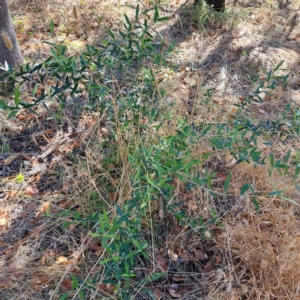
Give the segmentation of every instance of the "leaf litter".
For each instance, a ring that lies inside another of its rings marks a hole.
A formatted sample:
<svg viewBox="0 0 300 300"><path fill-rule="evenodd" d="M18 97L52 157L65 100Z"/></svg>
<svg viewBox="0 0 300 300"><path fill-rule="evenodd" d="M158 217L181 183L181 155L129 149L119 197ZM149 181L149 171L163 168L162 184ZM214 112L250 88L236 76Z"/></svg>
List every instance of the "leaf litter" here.
<svg viewBox="0 0 300 300"><path fill-rule="evenodd" d="M68 154L83 153L91 135L93 125L98 123L100 117L83 114L79 123L71 127L49 121L49 115L43 110L39 117L25 111L20 112L15 119L9 119L1 132L9 142L5 145L8 149L0 155L1 192L0 231L1 269L4 278L0 282L1 287L13 288L17 281L19 290L26 291L28 298L45 299L40 294L52 295L52 288L58 278L62 279L60 283L63 291L72 291L72 282L70 275L65 273L66 265L70 267L70 274L80 273L81 278L85 278L86 272L76 270L76 263L80 262L92 270L104 250L96 240L84 245L82 236L88 236L85 228L62 229L63 219L47 219L46 214L52 211L61 212L66 209L85 210L85 205L72 198L73 191L80 187L80 177L76 178ZM154 264L145 273L157 268L166 273L164 280L153 283L155 299L167 297L175 299L197 299L208 297L219 299L242 299L256 299L277 297L295 299L298 287L300 242L299 237L299 211L290 205L277 201L267 201L262 196L260 200L261 213L256 214L246 197L230 205L217 203L217 209L224 217L225 231L212 227L206 231L206 240L189 235L186 228L177 226L182 235L177 233L172 248L166 247L152 257ZM268 25L270 20L275 20L275 13L262 7L257 9L242 29L220 33L217 28L205 34L197 32L189 33L190 27L186 23L188 39L179 44L180 53L177 60L185 67L171 79L179 79L171 95L181 100L177 105L179 114L185 116L194 114L213 120L214 111L209 115L187 100L191 92L187 87L196 82L190 61L197 62L203 73L209 71L204 81L205 87L217 87L217 95L213 100L221 112L225 110L234 112L231 100L247 95L248 79L243 74L255 74L260 61L266 66L270 57L276 60L285 59L288 66L294 69L293 77L297 71L299 56L294 42L299 40L298 28L284 42L274 33L269 41L262 29ZM74 52L94 39L97 30L103 26L94 15L91 19L88 11L100 5L101 1L89 1L83 9L71 8L67 2L56 7L54 2L49 1L53 22L58 31L62 21L62 29L67 36L71 27L74 35L69 37ZM29 5L25 11L26 20L18 13L23 1L13 1L12 11L15 15L18 37L26 57L38 59L47 57L49 49L39 40L53 41L45 18L36 18L36 10L39 6ZM244 164L231 167L232 179L228 185L228 192L236 196L244 181L251 182L257 190L272 191L272 186L266 179L266 169ZM259 118L272 118L275 109L281 109L287 93L289 98L299 102L299 94L296 89L286 91L278 89L274 95L265 96L263 106L252 105L252 111ZM187 200L187 209L192 216L209 215L209 211L197 196L187 194L177 186L179 195ZM238 58L245 55L243 48L248 47L248 43L254 43L253 47L247 50L253 65L252 70ZM100 283L97 289L109 294L113 293L114 285ZM117 26L109 15L103 15L107 28ZM293 186L289 180L283 182L274 175L275 182L283 187ZM287 18L271 26L283 26L283 32L287 32ZM69 107L64 112L69 124L73 109ZM171 26L171 33L186 30L178 25ZM163 211L159 216L161 222L169 222L167 214ZM225 181L227 176L220 170L218 182ZM179 7L179 1L170 1L169 8ZM288 192L292 198L299 194L291 187ZM218 164L228 165L228 161L218 158ZM109 164L108 169L117 170L116 164ZM287 7L285 13L293 13L293 8ZM57 103L52 103L52 109L58 109ZM102 131L111 132L104 124ZM29 24L37 29L32 33ZM273 47L277 42L283 47ZM279 156L284 149L277 149ZM25 178L17 178L22 173ZM117 200L115 194L111 202ZM30 285L33 291L27 290Z"/></svg>

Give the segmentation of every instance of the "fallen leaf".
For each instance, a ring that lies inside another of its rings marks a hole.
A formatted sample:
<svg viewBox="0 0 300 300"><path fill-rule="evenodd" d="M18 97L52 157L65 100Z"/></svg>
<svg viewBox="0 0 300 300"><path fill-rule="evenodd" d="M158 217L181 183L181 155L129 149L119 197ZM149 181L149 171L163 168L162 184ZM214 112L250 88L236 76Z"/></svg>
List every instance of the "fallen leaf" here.
<svg viewBox="0 0 300 300"><path fill-rule="evenodd" d="M162 269L163 271L167 271L168 269L167 263L166 262L162 255L158 255L157 264L158 262L158 267Z"/></svg>
<svg viewBox="0 0 300 300"><path fill-rule="evenodd" d="M176 276L172 277L172 279L174 282L178 282L185 281L185 278L183 277L174 277Z"/></svg>
<svg viewBox="0 0 300 300"><path fill-rule="evenodd" d="M202 270L204 274L210 275L208 276L212 278L215 277L216 274L215 269L211 262L208 262L203 268Z"/></svg>
<svg viewBox="0 0 300 300"><path fill-rule="evenodd" d="M5 201L9 199L10 198L14 197L18 192L17 190L11 190L13 191L9 191L6 195L3 200Z"/></svg>
<svg viewBox="0 0 300 300"><path fill-rule="evenodd" d="M50 202L46 202L42 204L41 212L45 212L49 211L50 205L51 203Z"/></svg>
<svg viewBox="0 0 300 300"><path fill-rule="evenodd" d="M38 220L36 218L32 218L28 220L29 223L33 225L35 225L36 224Z"/></svg>
<svg viewBox="0 0 300 300"><path fill-rule="evenodd" d="M45 217L44 214L45 213L39 212L36 214L36 218L40 220L44 218Z"/></svg>
<svg viewBox="0 0 300 300"><path fill-rule="evenodd" d="M177 284L172 284L169 288L169 290L168 290L171 296L175 298L180 299L182 298L182 294L179 293L179 288Z"/></svg>
<svg viewBox="0 0 300 300"><path fill-rule="evenodd" d="M195 211L199 208L198 207L195 201L188 201L188 205L187 203L188 207L188 209L191 211Z"/></svg>
<svg viewBox="0 0 300 300"><path fill-rule="evenodd" d="M204 236L208 239L212 238L211 237L211 234L209 230L207 230L204 232Z"/></svg>
<svg viewBox="0 0 300 300"><path fill-rule="evenodd" d="M99 257L102 253L104 249L99 245L97 244L93 244L91 248L92 249L96 252L94 253Z"/></svg>
<svg viewBox="0 0 300 300"><path fill-rule="evenodd" d="M38 207L36 203L34 202L29 202L26 207L27 211L32 212L30 211L35 211L37 208Z"/></svg>
<svg viewBox="0 0 300 300"><path fill-rule="evenodd" d="M4 160L4 164L5 166L9 166L12 162L20 156L20 154L15 154L17 155L10 155Z"/></svg>
<svg viewBox="0 0 300 300"><path fill-rule="evenodd" d="M76 140L73 144L73 147L76 148L80 148L81 147L81 143L77 141Z"/></svg>
<svg viewBox="0 0 300 300"><path fill-rule="evenodd" d="M217 264L221 263L222 259L220 256L216 256L215 259L215 263Z"/></svg>
<svg viewBox="0 0 300 300"><path fill-rule="evenodd" d="M183 251L180 255L181 259L185 261L186 262L190 261L191 259L190 260L190 255L188 253L184 252Z"/></svg>
<svg viewBox="0 0 300 300"><path fill-rule="evenodd" d="M43 227L43 225L39 225L41 226L38 226L34 228L29 231L30 235L32 235L32 237L37 237L40 233L40 232ZM36 220L35 221L36 223Z"/></svg>
<svg viewBox="0 0 300 300"><path fill-rule="evenodd" d="M45 273L41 272L33 272L32 274L32 278L31 280L32 284L46 284L50 282L51 281L50 279Z"/></svg>
<svg viewBox="0 0 300 300"><path fill-rule="evenodd" d="M7 277L5 278L4 278L0 280L0 286L4 287L8 287L12 282L12 278L11 277Z"/></svg>
<svg viewBox="0 0 300 300"><path fill-rule="evenodd" d="M37 187L35 186L28 186L27 188L26 186L25 193L26 194L33 197L39 194L39 191Z"/></svg>
<svg viewBox="0 0 300 300"><path fill-rule="evenodd" d="M186 285L180 285L179 288L178 292L182 294L186 294L189 290L189 287Z"/></svg>
<svg viewBox="0 0 300 300"><path fill-rule="evenodd" d="M58 204L59 206L66 209L71 208L75 206L75 202L72 200L69 201L65 200L61 200Z"/></svg>
<svg viewBox="0 0 300 300"><path fill-rule="evenodd" d="M157 289L156 288L153 292L153 296L154 295L156 300L159 300L163 298L163 294Z"/></svg>
<svg viewBox="0 0 300 300"><path fill-rule="evenodd" d="M6 225L7 225L9 218L9 214L10 213L1 211L0 214L0 226L3 227L4 230Z"/></svg>
<svg viewBox="0 0 300 300"><path fill-rule="evenodd" d="M118 197L119 196L118 193L113 193L109 195L109 198L111 202L116 201L116 200Z"/></svg>
<svg viewBox="0 0 300 300"><path fill-rule="evenodd" d="M58 210L54 208L52 208L49 213L53 215L56 215L58 212Z"/></svg>
<svg viewBox="0 0 300 300"><path fill-rule="evenodd" d="M71 291L72 287L72 282L69 278L65 278L61 283L62 287L67 290L70 291Z"/></svg>
<svg viewBox="0 0 300 300"><path fill-rule="evenodd" d="M227 176L227 175L222 173L218 173L217 176L217 177L225 180Z"/></svg>
<svg viewBox="0 0 300 300"><path fill-rule="evenodd" d="M113 284L104 284L102 283L98 285L98 289L101 291L107 292L107 293L111 292L110 293L114 291L115 287Z"/></svg>
<svg viewBox="0 0 300 300"><path fill-rule="evenodd" d="M67 258L63 256L59 256L56 260L57 263L60 264L67 262L68 262L68 259Z"/></svg>
<svg viewBox="0 0 300 300"><path fill-rule="evenodd" d="M8 246L7 245L7 243L5 241L1 240L0 241L0 247Z"/></svg>
<svg viewBox="0 0 300 300"><path fill-rule="evenodd" d="M29 214L25 211L22 211L20 217L21 215L22 220L23 219Z"/></svg>
<svg viewBox="0 0 300 300"><path fill-rule="evenodd" d="M173 186L178 190L184 189L183 188L184 186L181 180L177 177L175 177L172 183L171 182L172 186Z"/></svg>
<svg viewBox="0 0 300 300"><path fill-rule="evenodd" d="M197 261L199 261L207 259L207 255L201 250L193 250L193 252Z"/></svg>
<svg viewBox="0 0 300 300"><path fill-rule="evenodd" d="M116 168L117 167L113 164L112 163L108 164L107 168L108 166L108 169L115 170Z"/></svg>
<svg viewBox="0 0 300 300"><path fill-rule="evenodd" d="M18 119L22 121L26 120L26 117L24 115L20 115L16 117L18 118Z"/></svg>
<svg viewBox="0 0 300 300"><path fill-rule="evenodd" d="M178 260L178 255L174 253L172 249L168 249L168 255L169 257L172 261L177 262Z"/></svg>
<svg viewBox="0 0 300 300"><path fill-rule="evenodd" d="M266 116L270 115L264 110L260 109L258 111L262 114L266 115Z"/></svg>
<svg viewBox="0 0 300 300"><path fill-rule="evenodd" d="M15 252L15 249L14 248L10 248L6 250L2 253L7 254L11 254Z"/></svg>
<svg viewBox="0 0 300 300"><path fill-rule="evenodd" d="M41 258L40 263L43 265L47 264L50 259L50 255L48 251L47 251L45 252L44 252Z"/></svg>

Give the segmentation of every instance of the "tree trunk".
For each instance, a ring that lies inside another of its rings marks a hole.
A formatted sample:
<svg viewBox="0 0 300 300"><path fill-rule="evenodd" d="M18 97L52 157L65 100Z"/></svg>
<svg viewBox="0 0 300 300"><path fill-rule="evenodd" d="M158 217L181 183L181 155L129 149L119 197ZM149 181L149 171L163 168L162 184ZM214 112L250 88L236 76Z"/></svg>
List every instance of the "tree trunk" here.
<svg viewBox="0 0 300 300"><path fill-rule="evenodd" d="M7 0L0 0L0 64L5 64L5 60L9 65L16 66L23 64L23 58L18 43L10 14L8 5Z"/></svg>
<svg viewBox="0 0 300 300"><path fill-rule="evenodd" d="M225 0L205 0L206 3L213 6L214 10L219 11L219 12L224 11L225 7ZM195 0L194 3L194 4L198 4L200 0Z"/></svg>

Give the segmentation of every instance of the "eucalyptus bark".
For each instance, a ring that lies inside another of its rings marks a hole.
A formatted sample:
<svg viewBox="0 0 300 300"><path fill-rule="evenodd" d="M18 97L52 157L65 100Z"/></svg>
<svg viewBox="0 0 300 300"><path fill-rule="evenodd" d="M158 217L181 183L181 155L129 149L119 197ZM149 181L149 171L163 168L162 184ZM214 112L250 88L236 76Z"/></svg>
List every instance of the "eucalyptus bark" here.
<svg viewBox="0 0 300 300"><path fill-rule="evenodd" d="M225 7L225 0L205 0L206 3L213 6L214 10L221 12L224 11ZM201 1L197 0L194 0L194 4L197 4Z"/></svg>
<svg viewBox="0 0 300 300"><path fill-rule="evenodd" d="M14 66L23 65L23 59L17 39L10 14L7 0L0 0L0 64L4 65L6 60L9 65Z"/></svg>

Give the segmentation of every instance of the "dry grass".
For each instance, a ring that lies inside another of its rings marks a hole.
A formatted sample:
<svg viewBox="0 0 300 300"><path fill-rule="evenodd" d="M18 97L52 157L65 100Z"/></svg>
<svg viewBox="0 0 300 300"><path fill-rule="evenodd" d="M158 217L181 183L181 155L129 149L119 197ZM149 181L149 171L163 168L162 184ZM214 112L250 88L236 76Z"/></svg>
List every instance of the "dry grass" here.
<svg viewBox="0 0 300 300"><path fill-rule="evenodd" d="M36 174L17 184L12 176L3 178L1 185L1 205L0 224L1 228L0 261L1 266L0 299L53 299L71 289L71 273L85 281L100 271L99 262L108 255L102 251L98 240L88 237L89 231L79 223L64 229L65 216L55 219L44 218L41 213L47 211L48 203L52 212L62 212L70 208L87 215L104 207L115 216L115 204L120 206L128 200L132 191L130 176L134 171L128 161L129 145L135 146L143 143L146 149L152 142L155 123L141 119L140 124L148 128L143 139L133 135L140 129L132 126L122 133L118 124L110 124L104 115L83 113L74 118L74 107L69 105L58 120L49 119L53 116L41 108L39 117L35 117L24 111L13 121L4 119L1 134L3 152L41 152L61 131L66 132L68 127L79 133L75 142L67 139L54 154L48 172L42 179ZM190 235L191 228L178 222L173 213L167 209L164 215L160 214L160 204L154 201L149 208L149 219L143 223L142 234L150 243L147 252L151 259L151 266L138 262L137 271L142 277L163 270L167 262L169 267L165 279L152 284L150 288L158 299L299 299L299 258L300 254L298 192L292 175L294 166L290 163L289 172L283 177L275 171L269 176L270 164L260 166L244 163L236 165L233 156L224 151L217 151L210 146L209 139L215 136L213 132L194 145L190 145L192 158L198 159L209 153L213 154L198 169L202 175L206 169L217 174L212 180L212 187L219 197L212 198L209 191L198 187L188 191L178 178L173 183L178 202L183 201L190 220L198 220L200 215L206 223L212 218L211 208L215 209L223 226L209 225L204 232L206 239L195 230ZM290 79L288 87L280 87L265 97L262 103L251 103L247 117L254 122L269 120L276 121L279 112L285 113L286 104L299 104L299 25L294 22L300 4L296 1L285 9L273 9L277 6L274 0L270 5L246 8L238 5L232 9L232 19L215 19L199 30L189 21L195 15L190 6L179 10L166 26L158 29L171 41L175 39L179 41L173 60L182 66L178 73L162 68L157 78L157 90L164 88L166 93L157 110L188 119L188 123L197 122L212 124L229 121L236 112L236 104L254 89L247 75L263 78L262 67L269 69L272 61L275 65L283 60ZM95 44L106 28L115 29L120 25L115 22L125 10L108 2L84 1L76 3L48 1L48 8L33 1L12 1L12 11L22 50L27 59L40 59L49 55L49 49L40 45L41 39L53 42L65 41L70 43L72 53L79 53L85 44ZM281 136L271 137L272 147L265 147L266 137L259 137L257 148L267 155L272 151L277 159L282 159L289 149L293 158L299 148L298 136L283 144ZM99 282L93 284L97 291L88 299L114 299L113 287ZM178 126L178 118L163 122L159 132L162 137L174 134ZM260 207L257 214L248 193L240 196L240 190L245 183L251 183ZM113 127L119 142L104 149L99 145L112 134ZM268 192L284 189L284 195L296 204L284 200L277 196L267 197ZM141 290L142 286L136 287L136 295L131 299L150 299ZM36 133L35 144L24 128L30 125ZM171 1L164 5L175 12L181 2ZM230 171L233 176L225 194L223 188L225 179ZM204 91L212 87L215 93L212 98L206 97ZM207 259L199 259L197 249L207 253ZM51 18L55 25L54 35L48 30ZM15 160L16 168L25 160L19 157ZM38 195L30 190L38 182ZM54 102L51 108L58 113L58 104ZM37 14L44 15L47 10L47 18L36 18ZM69 157L67 153L76 153L76 160ZM112 157L110 164L104 164L108 156ZM70 292L71 298L76 299L77 293ZM121 93L124 82L115 93Z"/></svg>
<svg viewBox="0 0 300 300"><path fill-rule="evenodd" d="M236 216L230 216L226 221L226 231L219 238L217 242L220 246L222 245L227 254L231 259L230 263L237 266L232 270L235 283L238 288L233 288L233 294L237 297L243 297L247 296L247 299L297 299L299 287L299 268L297 264L299 253L299 222L295 213L294 209L282 202L272 201L268 199L261 199L261 209L259 215L253 213L253 209L246 204L241 212Z"/></svg>

